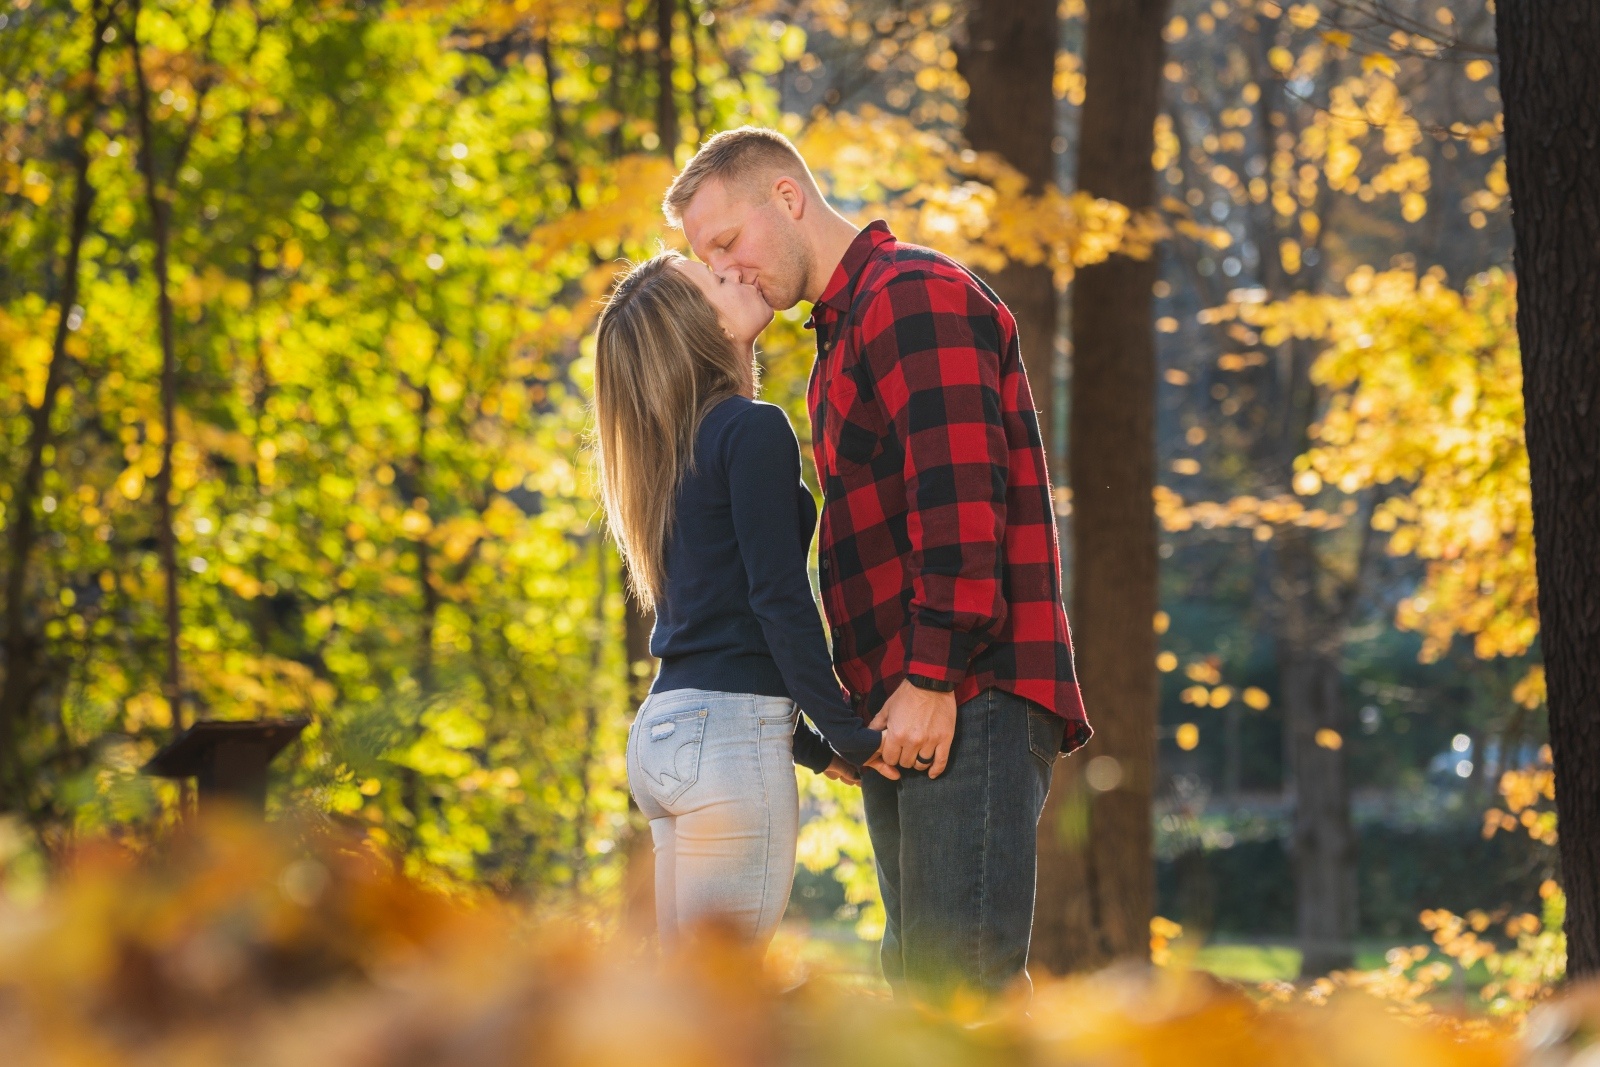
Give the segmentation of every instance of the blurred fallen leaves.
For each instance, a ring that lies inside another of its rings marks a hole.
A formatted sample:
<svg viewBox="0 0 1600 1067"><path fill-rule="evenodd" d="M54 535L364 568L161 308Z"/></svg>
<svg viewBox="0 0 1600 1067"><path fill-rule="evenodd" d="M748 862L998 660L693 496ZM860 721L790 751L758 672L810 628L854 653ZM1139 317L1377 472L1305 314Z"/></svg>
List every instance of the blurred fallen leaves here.
<svg viewBox="0 0 1600 1067"><path fill-rule="evenodd" d="M656 964L640 942L621 935L606 941L574 924L534 920L529 911L495 899L447 897L408 880L368 844L325 833L217 816L183 828L142 856L108 846L85 847L37 902L0 908L0 1063L11 1066L355 1064L364 1067L513 1064L732 1067L773 1064L884 1065L1036 1064L1041 1065L1448 1065L1494 1067L1521 1062L1509 1030L1485 1020L1406 1019L1382 1000L1329 985L1317 995L1257 996L1198 973L1130 966L1063 981L1040 981L1033 999L962 1007L938 1016L820 978L786 988L748 952L709 935L691 955Z"/></svg>

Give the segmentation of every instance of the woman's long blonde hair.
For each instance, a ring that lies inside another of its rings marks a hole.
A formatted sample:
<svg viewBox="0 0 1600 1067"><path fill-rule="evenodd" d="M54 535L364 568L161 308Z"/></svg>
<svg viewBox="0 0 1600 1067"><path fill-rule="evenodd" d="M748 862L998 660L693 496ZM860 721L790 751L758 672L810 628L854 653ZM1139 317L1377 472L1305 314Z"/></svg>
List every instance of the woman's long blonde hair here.
<svg viewBox="0 0 1600 1067"><path fill-rule="evenodd" d="M685 473L694 467L693 443L701 418L716 402L753 389L753 365L722 330L716 311L693 282L672 265L684 257L668 250L632 268L620 279L600 316L597 331L594 399L602 504L625 561L632 589L644 608L651 609L665 590L664 550L673 525L676 496Z"/></svg>

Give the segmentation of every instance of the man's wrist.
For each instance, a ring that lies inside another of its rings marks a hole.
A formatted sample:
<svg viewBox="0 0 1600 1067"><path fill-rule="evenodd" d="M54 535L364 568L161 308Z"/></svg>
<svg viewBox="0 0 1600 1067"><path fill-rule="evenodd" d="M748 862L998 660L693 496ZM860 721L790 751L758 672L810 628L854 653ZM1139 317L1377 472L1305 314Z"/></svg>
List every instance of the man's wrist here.
<svg viewBox="0 0 1600 1067"><path fill-rule="evenodd" d="M916 687L927 691L945 693L953 692L957 686L956 682L937 679L913 673L908 673L905 680Z"/></svg>

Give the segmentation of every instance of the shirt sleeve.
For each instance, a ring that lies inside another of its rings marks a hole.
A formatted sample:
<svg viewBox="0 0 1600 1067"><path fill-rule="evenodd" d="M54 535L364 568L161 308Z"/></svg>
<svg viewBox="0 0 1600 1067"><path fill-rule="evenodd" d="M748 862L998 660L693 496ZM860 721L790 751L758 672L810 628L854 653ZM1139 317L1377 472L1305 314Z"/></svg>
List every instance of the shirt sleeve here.
<svg viewBox="0 0 1600 1067"><path fill-rule="evenodd" d="M817 731L808 718L802 715L797 720L793 738L793 756L794 762L818 774L823 773L831 763L835 755L834 751Z"/></svg>
<svg viewBox="0 0 1600 1067"><path fill-rule="evenodd" d="M866 727L847 704L832 667L817 606L806 576L805 548L799 536L800 456L795 433L781 410L769 405L755 405L741 415L725 438L725 462L728 473L733 524L748 578L750 604L792 699L820 731L827 744L858 767L877 751L882 735ZM822 757L816 746L796 733L796 758L804 764Z"/></svg>
<svg viewBox="0 0 1600 1067"><path fill-rule="evenodd" d="M1000 379L1001 327L993 306L971 282L918 272L896 276L873 301L863 318L864 349L886 418L902 448L912 586L905 675L923 688L953 690L967 672L971 660L1003 624L1006 614L1002 577L1009 451L1003 421Z"/></svg>

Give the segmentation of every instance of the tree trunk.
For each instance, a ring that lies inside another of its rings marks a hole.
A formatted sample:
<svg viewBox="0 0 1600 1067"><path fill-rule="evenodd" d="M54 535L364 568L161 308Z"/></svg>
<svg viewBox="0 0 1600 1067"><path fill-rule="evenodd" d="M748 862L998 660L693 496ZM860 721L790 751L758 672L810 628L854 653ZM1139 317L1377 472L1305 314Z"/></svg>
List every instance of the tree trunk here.
<svg viewBox="0 0 1600 1067"><path fill-rule="evenodd" d="M1052 147L1056 126L1053 82L1058 26L1053 0L982 0L970 9L966 24L967 44L959 51L959 70L969 86L964 133L975 151L995 153L1029 179L1030 192L1037 194L1055 182L1055 154ZM1055 356L1058 330L1057 297L1049 264L1013 264L992 277L992 284L1017 321L1024 361L1050 465L1059 471L1055 446Z"/></svg>
<svg viewBox="0 0 1600 1067"><path fill-rule="evenodd" d="M436 686L435 638L440 600L433 567L429 534L424 533L417 536L413 543L421 598L421 612L418 642L417 681L424 700L431 698ZM414 507L419 500L425 505L429 503L426 489L427 467L426 437L431 419L432 392L425 373L420 387L417 430L418 438L412 461L410 493L404 502L407 507ZM438 342L441 348L445 343L445 333L437 330Z"/></svg>
<svg viewBox="0 0 1600 1067"><path fill-rule="evenodd" d="M58 283L58 319L41 402L30 413L27 459L21 480L12 497L12 517L8 525L8 566L5 589L4 644L5 666L4 687L0 694L0 803L7 807L20 806L24 790L18 749L38 678L39 641L37 633L30 629L27 609L29 564L37 532L34 508L43 480L45 451L51 442L51 417L71 360L66 348L80 283L79 262L96 189L88 181L89 154L85 145L99 112L101 85L98 76L98 65L113 10L96 5L87 70L88 79L78 135L72 146L74 183L67 247Z"/></svg>
<svg viewBox="0 0 1600 1067"><path fill-rule="evenodd" d="M158 549L164 576L166 629L166 672L164 688L175 727L185 726L179 645L180 623L178 573L173 508L173 461L176 431L176 361L172 305L169 283L169 262L171 199L163 189L155 160L150 117L151 104L138 36L140 4L134 3L130 40L137 95L137 119L140 141L138 156L151 223L154 246L153 273L157 288L159 332L162 355L160 390L163 426L162 460L156 481L158 513Z"/></svg>
<svg viewBox="0 0 1600 1067"><path fill-rule="evenodd" d="M623 82L624 38L629 29L627 0L620 0L617 27L612 39L607 93L607 105L613 114L612 125L607 137L609 155L614 160L623 155Z"/></svg>
<svg viewBox="0 0 1600 1067"><path fill-rule="evenodd" d="M703 142L708 135L705 106L705 94L701 76L701 55L699 47L700 27L692 0L683 0L686 39L689 49L689 71L692 79L689 106L689 119L694 128L694 139L696 143Z"/></svg>
<svg viewBox="0 0 1600 1067"><path fill-rule="evenodd" d="M655 858L652 837L642 814L630 793L628 828L621 843L625 858L624 883L624 926L631 936L647 939L655 935ZM642 704L652 683L654 660L650 653L649 642L654 623L654 613L644 611L631 593L628 573L624 563L620 585L622 590L624 610L625 691L631 714Z"/></svg>
<svg viewBox="0 0 1600 1067"><path fill-rule="evenodd" d="M1294 806L1292 854L1296 896L1296 930L1302 952L1301 975L1310 978L1352 965L1357 916L1356 845L1350 815L1348 786L1345 771L1341 657L1343 620L1328 621L1313 587L1319 570L1309 530L1288 527L1279 534L1277 583L1281 609L1277 651L1285 726L1285 754Z"/></svg>
<svg viewBox="0 0 1600 1067"><path fill-rule="evenodd" d="M1225 807L1229 813L1237 811L1240 801L1242 782L1242 727L1243 713L1240 701L1230 701L1224 712L1224 764L1222 782Z"/></svg>
<svg viewBox="0 0 1600 1067"><path fill-rule="evenodd" d="M589 868L589 845L591 814L589 785L598 742L599 692L592 687L585 696L583 738L576 778L579 792L575 832L575 847L576 859L573 865L573 882L581 892L583 879ZM593 540L596 589L594 604L594 629L591 635L589 669L592 677L598 678L603 654L603 640L605 636L608 564L603 531L597 531Z"/></svg>
<svg viewBox="0 0 1600 1067"><path fill-rule="evenodd" d="M578 170L572 156L568 135L560 105L555 91L560 75L556 66L548 31L539 35L536 46L543 67L552 146L568 188L570 210L579 210L583 207Z"/></svg>
<svg viewBox="0 0 1600 1067"><path fill-rule="evenodd" d="M628 698L636 706L642 702L652 682L654 662L649 645L654 623L654 613L644 611L629 590L627 575L624 571L622 586L624 593L625 623L624 638Z"/></svg>
<svg viewBox="0 0 1600 1067"><path fill-rule="evenodd" d="M1069 460L1074 499L1073 608L1080 684L1096 735L1082 755L1058 773L1041 827L1041 878L1037 923L1037 957L1053 971L1081 970L1120 956L1146 954L1154 890L1151 817L1158 694L1153 620L1158 607L1157 535L1151 499L1155 482L1155 368L1152 289L1159 273L1156 261L1115 257L1079 272L1072 289L1073 362ZM1140 210L1154 204L1153 129L1159 106L1167 0L1089 0L1085 61L1086 91L1079 147L1078 188ZM1117 786L1099 793L1087 790L1080 768L1100 756L1116 760Z"/></svg>
<svg viewBox="0 0 1600 1067"><path fill-rule="evenodd" d="M673 84L674 69L673 44L673 25L676 0L656 0L657 24L656 62L657 76L657 133L660 140L659 149L669 160L674 159L680 136Z"/></svg>
<svg viewBox="0 0 1600 1067"><path fill-rule="evenodd" d="M1499 0L1496 18L1518 285L1517 324L1522 353L1527 443L1530 460L1542 651L1546 667L1550 734L1554 763L1562 874L1567 900L1566 923L1568 974L1575 978L1600 974L1600 552L1600 379L1600 126L1600 6L1582 3L1556 4L1534 0Z"/></svg>
<svg viewBox="0 0 1600 1067"><path fill-rule="evenodd" d="M421 737L423 716L436 689L436 670L435 641L439 600L428 533L422 533L413 539L412 546L416 563L420 597L419 629L417 638L415 674L419 708L416 735ZM429 505L427 492L428 458L426 442L433 406L432 392L429 383L431 364L419 374L416 446L406 470L393 484L405 508L413 508L419 502ZM409 818L413 846L420 846L420 831L428 805L428 792L422 774L414 767L402 763L399 768L401 801ZM438 352L443 349L446 339L445 329L436 324L434 330Z"/></svg>

